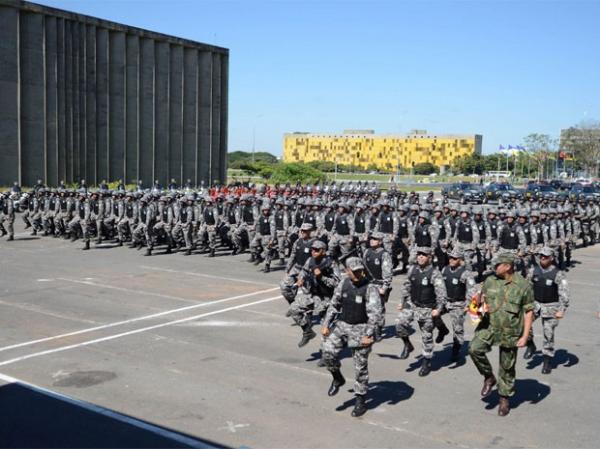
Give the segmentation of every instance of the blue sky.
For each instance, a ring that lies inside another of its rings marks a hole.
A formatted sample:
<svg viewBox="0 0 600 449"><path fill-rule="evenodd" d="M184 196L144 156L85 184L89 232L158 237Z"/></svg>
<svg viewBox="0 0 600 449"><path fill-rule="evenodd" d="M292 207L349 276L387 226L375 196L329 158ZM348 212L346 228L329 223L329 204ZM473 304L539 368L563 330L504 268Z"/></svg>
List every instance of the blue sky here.
<svg viewBox="0 0 600 449"><path fill-rule="evenodd" d="M380 133L404 133L415 128L435 133L482 133L484 153L496 152L498 145L521 144L523 137L535 131L558 137L560 129L590 119L600 120L600 1L290 1L120 0L38 0L39 3L230 48L230 150L251 150L255 133L256 149L281 154L283 133L297 131L340 132L344 129L374 129Z"/></svg>

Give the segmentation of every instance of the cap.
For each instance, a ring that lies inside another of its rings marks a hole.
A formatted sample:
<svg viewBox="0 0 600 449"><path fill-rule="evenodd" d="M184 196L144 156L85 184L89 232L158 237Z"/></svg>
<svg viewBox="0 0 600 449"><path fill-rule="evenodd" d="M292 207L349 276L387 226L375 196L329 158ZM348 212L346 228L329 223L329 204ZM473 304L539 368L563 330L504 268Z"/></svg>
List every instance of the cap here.
<svg viewBox="0 0 600 449"><path fill-rule="evenodd" d="M515 255L509 252L503 252L498 254L493 258L492 263L493 267L503 263L514 264L515 260Z"/></svg>
<svg viewBox="0 0 600 449"><path fill-rule="evenodd" d="M550 257L554 257L554 253L552 249L549 247L545 246L539 250L538 254L542 256Z"/></svg>
<svg viewBox="0 0 600 449"><path fill-rule="evenodd" d="M313 229L313 225L310 223L302 223L301 227L300 225L300 230L303 231L312 231Z"/></svg>
<svg viewBox="0 0 600 449"><path fill-rule="evenodd" d="M428 255L428 256L432 254L432 249L429 247L417 247L416 249L416 253L419 254L423 254Z"/></svg>
<svg viewBox="0 0 600 449"><path fill-rule="evenodd" d="M376 231L372 233L370 238L373 239L378 240L382 240L384 239L384 235L382 232Z"/></svg>
<svg viewBox="0 0 600 449"><path fill-rule="evenodd" d="M311 245L311 249L327 249L327 244L321 240L314 240Z"/></svg>
<svg viewBox="0 0 600 449"><path fill-rule="evenodd" d="M352 271L364 270L364 265L361 259L357 257L351 257L347 259L346 263L346 267Z"/></svg>
<svg viewBox="0 0 600 449"><path fill-rule="evenodd" d="M457 248L454 249L453 249L448 253L448 257L451 258L458 259L462 259L464 258L464 254L463 251L462 251Z"/></svg>

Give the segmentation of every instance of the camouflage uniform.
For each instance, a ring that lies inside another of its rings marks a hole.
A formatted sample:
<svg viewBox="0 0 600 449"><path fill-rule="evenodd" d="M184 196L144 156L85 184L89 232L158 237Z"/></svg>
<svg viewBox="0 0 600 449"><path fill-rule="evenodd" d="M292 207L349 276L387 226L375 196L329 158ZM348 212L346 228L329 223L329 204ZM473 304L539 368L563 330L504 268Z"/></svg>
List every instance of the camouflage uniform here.
<svg viewBox="0 0 600 449"><path fill-rule="evenodd" d="M500 358L498 382L498 391L501 396L506 397L514 395L515 375L515 367L517 352L516 344L523 332L524 314L534 309L533 292L531 285L519 273L514 273L511 282L501 279L494 275L487 278L482 287L482 293L489 308L489 312L482 319L476 329L474 337L470 344L469 353L478 371L487 379L493 377L493 370L486 353L490 351L493 345L500 345Z"/></svg>
<svg viewBox="0 0 600 449"><path fill-rule="evenodd" d="M367 394L369 377L368 372L368 357L371 351L371 346L361 346L361 338L365 336L370 337L374 336L377 323L381 321L383 312L377 286L372 284L365 278L354 284L350 278L345 278L336 288L323 322L323 327L331 328L331 333L324 340L322 346L323 358L325 365L330 372L339 372L341 365L339 359L340 352L346 347L350 348L352 353L355 375L354 394L363 396ZM335 315L339 318L334 322Z"/></svg>
<svg viewBox="0 0 600 449"><path fill-rule="evenodd" d="M307 239L299 238L293 244L286 268L286 275L280 284L280 285L282 295L291 305L294 301L298 290L295 284L302 269L307 260L311 257L310 250L313 240L310 236ZM313 226L309 224L304 224L304 230L311 231Z"/></svg>
<svg viewBox="0 0 600 449"><path fill-rule="evenodd" d="M13 241L14 237L14 227L15 213L14 202L12 198L6 193L0 204L0 230L4 236L7 232L8 234L8 239ZM6 231L3 225L4 222L7 222L8 232Z"/></svg>
<svg viewBox="0 0 600 449"><path fill-rule="evenodd" d="M462 345L464 341L464 331L465 309L470 303L471 298L475 292L476 286L475 278L476 273L469 270L464 264L454 269L449 266L444 267L441 272L442 277L444 280L448 297L445 307L445 310L450 317L453 331L453 336L454 342L458 345Z"/></svg>

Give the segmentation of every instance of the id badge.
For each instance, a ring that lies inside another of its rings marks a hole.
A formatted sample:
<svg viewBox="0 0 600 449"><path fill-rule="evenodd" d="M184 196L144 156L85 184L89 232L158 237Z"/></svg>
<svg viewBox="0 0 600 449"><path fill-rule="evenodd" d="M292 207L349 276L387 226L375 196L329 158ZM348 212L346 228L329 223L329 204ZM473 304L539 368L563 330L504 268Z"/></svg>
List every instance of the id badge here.
<svg viewBox="0 0 600 449"><path fill-rule="evenodd" d="M360 304L363 302L363 296L357 295L356 295L355 299L355 303Z"/></svg>
<svg viewBox="0 0 600 449"><path fill-rule="evenodd" d="M511 237L514 237L515 235L512 231L510 234Z"/></svg>
<svg viewBox="0 0 600 449"><path fill-rule="evenodd" d="M458 279L454 278L452 280L452 284L454 285L458 285L459 282Z"/></svg>
<svg viewBox="0 0 600 449"><path fill-rule="evenodd" d="M304 251L304 253L309 254L307 253L311 253L310 252L309 248L305 248Z"/></svg>
<svg viewBox="0 0 600 449"><path fill-rule="evenodd" d="M553 284L553 280L549 279L547 279L545 283L546 283L546 286L552 286Z"/></svg>
<svg viewBox="0 0 600 449"><path fill-rule="evenodd" d="M428 278L424 278L421 282L421 283L423 286L427 286L428 284Z"/></svg>

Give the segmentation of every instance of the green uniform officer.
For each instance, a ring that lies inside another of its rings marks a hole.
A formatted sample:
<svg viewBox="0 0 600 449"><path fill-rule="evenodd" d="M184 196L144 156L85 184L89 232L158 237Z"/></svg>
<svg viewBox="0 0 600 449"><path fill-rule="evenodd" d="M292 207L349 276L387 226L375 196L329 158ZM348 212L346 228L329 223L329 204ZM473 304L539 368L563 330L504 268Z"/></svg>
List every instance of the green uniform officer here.
<svg viewBox="0 0 600 449"><path fill-rule="evenodd" d="M477 369L485 378L481 393L484 397L490 394L494 386L498 383L498 392L500 397L498 414L505 417L510 411L509 397L514 394L516 356L518 347L522 347L526 345L533 317L534 302L532 286L529 282L514 270L515 255L508 253L500 253L494 259L495 274L487 278L483 285L480 300L483 312L483 316L477 328L469 349L469 353ZM492 368L486 355L494 344L499 346L500 356L498 382L493 373Z"/></svg>

